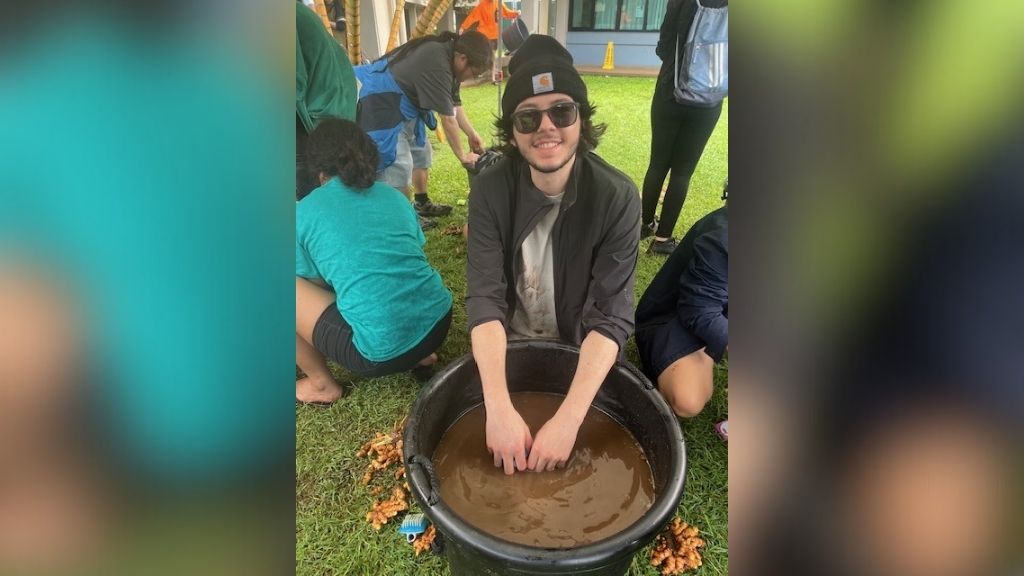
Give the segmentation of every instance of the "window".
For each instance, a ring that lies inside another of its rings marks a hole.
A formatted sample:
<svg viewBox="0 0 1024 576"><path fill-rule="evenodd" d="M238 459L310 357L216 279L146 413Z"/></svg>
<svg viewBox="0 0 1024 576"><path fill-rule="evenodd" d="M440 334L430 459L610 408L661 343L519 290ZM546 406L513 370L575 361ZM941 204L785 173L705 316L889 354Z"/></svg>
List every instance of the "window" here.
<svg viewBox="0 0 1024 576"><path fill-rule="evenodd" d="M576 31L640 31L655 32L659 30L667 8L667 0L572 0L570 29Z"/></svg>

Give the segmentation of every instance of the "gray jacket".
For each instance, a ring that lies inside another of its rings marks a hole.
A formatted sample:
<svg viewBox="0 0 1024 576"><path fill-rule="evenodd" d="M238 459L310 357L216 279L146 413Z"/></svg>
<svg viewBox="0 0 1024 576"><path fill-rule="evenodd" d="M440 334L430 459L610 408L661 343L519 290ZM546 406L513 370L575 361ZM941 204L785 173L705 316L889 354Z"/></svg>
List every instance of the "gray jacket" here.
<svg viewBox="0 0 1024 576"><path fill-rule="evenodd" d="M555 303L558 331L563 340L579 345L590 331L595 330L616 342L621 352L634 327L634 283L639 241L641 207L637 187L628 177L591 152L577 156L552 232ZM468 329L489 321L500 320L507 330L515 308L515 281L521 261L518 255L522 243L551 205L532 184L528 165L522 160L507 157L474 179L469 202L469 233L467 279Z"/></svg>

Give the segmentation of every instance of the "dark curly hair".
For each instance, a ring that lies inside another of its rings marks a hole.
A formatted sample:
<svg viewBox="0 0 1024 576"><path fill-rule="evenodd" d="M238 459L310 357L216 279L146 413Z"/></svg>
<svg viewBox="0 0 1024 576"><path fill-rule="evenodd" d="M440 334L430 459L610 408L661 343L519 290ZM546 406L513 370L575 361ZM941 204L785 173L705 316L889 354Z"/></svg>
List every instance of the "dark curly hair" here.
<svg viewBox="0 0 1024 576"><path fill-rule="evenodd" d="M584 154L596 148L607 127L605 123L593 124L593 117L598 109L589 102L579 103L579 120L581 127L580 141L577 153ZM519 150L514 145L514 132L511 116L506 117L497 117L494 123L499 141L499 150L506 155L517 158L521 157Z"/></svg>
<svg viewBox="0 0 1024 576"><path fill-rule="evenodd" d="M321 173L331 176L338 176L345 185L351 188L361 190L371 187L375 181L379 156L376 146L369 136L352 121L340 119L326 119L321 121L314 131L310 134L305 163L310 174L315 177Z"/></svg>
<svg viewBox="0 0 1024 576"><path fill-rule="evenodd" d="M427 42L450 42L454 40L454 52L466 55L469 66L479 70L492 68L493 60L493 51L487 37L475 30L470 30L460 35L450 31L446 31L436 35L423 36L400 46L382 56L392 63L402 60L415 48Z"/></svg>

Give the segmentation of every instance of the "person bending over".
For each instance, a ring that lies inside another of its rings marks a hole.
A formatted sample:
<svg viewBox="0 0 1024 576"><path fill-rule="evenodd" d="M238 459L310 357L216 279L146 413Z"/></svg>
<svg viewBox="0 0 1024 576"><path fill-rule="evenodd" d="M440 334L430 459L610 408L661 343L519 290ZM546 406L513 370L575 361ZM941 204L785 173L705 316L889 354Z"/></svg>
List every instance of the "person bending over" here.
<svg viewBox="0 0 1024 576"><path fill-rule="evenodd" d="M355 68L356 77L361 84L357 115L359 124L373 139L380 151L378 178L409 196L411 185L415 190L415 204L418 215L425 218L447 215L452 206L432 204L427 193L428 170L432 164L432 150L426 139L426 128L436 128L434 112L439 114L448 145L463 166L473 166L484 147L483 139L476 131L463 109L460 94L461 83L486 73L491 69L493 56L488 39L476 30L460 35L450 32L415 39L391 51L372 63ZM466 135L471 150L464 151L459 131Z"/></svg>

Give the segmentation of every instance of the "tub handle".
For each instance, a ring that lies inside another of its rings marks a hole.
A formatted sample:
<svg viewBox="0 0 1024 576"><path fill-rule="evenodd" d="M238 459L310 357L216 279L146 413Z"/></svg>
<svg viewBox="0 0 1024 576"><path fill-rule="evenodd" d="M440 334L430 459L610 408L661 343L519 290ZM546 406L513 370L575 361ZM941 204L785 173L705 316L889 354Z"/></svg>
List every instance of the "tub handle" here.
<svg viewBox="0 0 1024 576"><path fill-rule="evenodd" d="M409 457L408 466L418 465L426 472L429 486L429 492L426 496L420 491L421 496L429 506L435 506L439 500L437 489L439 485L434 468L430 459L418 454ZM413 482L410 486L417 486Z"/></svg>

